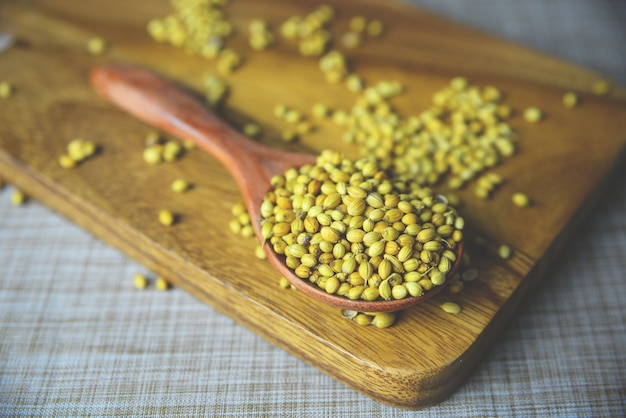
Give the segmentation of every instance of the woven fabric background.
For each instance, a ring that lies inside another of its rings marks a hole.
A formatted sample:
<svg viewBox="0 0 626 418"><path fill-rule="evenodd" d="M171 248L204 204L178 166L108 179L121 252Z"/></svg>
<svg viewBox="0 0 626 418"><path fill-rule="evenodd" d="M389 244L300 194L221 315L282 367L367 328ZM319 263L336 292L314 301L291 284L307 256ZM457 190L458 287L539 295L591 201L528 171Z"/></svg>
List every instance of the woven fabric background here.
<svg viewBox="0 0 626 418"><path fill-rule="evenodd" d="M496 343L465 384L446 401L422 411L406 411L383 405L355 392L272 345L181 291L135 290L131 276L147 270L33 200L20 208L10 205L11 186L0 191L0 416L169 416L256 417L334 417L583 416L626 416L626 282L626 178L622 175L547 275L546 281L532 292ZM418 4L454 19L596 70L626 86L626 2L622 0L499 0L414 0Z"/></svg>

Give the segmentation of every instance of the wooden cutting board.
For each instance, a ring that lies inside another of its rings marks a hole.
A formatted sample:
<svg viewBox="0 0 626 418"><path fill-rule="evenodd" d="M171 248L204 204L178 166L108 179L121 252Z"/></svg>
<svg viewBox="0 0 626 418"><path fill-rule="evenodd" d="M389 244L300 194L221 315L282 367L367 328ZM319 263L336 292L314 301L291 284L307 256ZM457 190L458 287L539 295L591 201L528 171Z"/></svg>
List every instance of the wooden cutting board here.
<svg viewBox="0 0 626 418"><path fill-rule="evenodd" d="M0 176L197 297L273 343L361 393L394 406L416 409L440 401L460 385L482 358L525 295L534 291L568 239L576 239L575 230L623 159L626 134L626 93L615 86L605 98L590 93L599 75L460 26L407 6L383 1L328 1L337 11L331 30L336 37L345 32L350 18L357 14L380 19L388 28L383 36L347 53L354 67L367 81L400 80L407 91L394 102L402 115L417 114L429 106L432 94L459 74L479 85L493 84L506 93L506 102L519 112L509 122L519 134L519 152L495 170L508 180L490 201L475 198L471 187L459 193L464 203L461 209L471 230L485 238L487 246L470 254L481 273L479 279L457 295L444 292L425 304L402 312L395 326L383 330L359 326L340 317L336 310L279 287L277 275L267 263L253 257L254 243L229 233L230 207L241 198L234 182L214 158L193 150L176 162L149 167L142 159L144 139L150 129L99 98L91 89L86 76L93 65L109 61L134 62L153 69L199 92L204 74L215 73L215 63L151 41L144 28L148 20L171 12L168 1L11 0L3 2L0 30L11 30L16 36L16 45L0 55L0 78L16 86L13 98L0 101ZM271 113L278 102L308 112L312 103L322 101L334 108L350 108L354 97L341 87L325 83L315 59L301 57L292 43L281 40L276 48L257 54L247 48L246 29L249 19L262 16L275 27L291 15L309 13L318 3L311 1L266 0L233 0L227 11L239 32L228 44L245 55L245 65L226 80L233 86L223 116L235 125L255 120L266 132L261 141L287 149L278 134L284 126ZM341 130L324 123L319 130L287 148L314 152L330 147L353 155L356 150L338 140ZM62 169L57 161L70 140L79 136L101 145L101 153L73 170ZM112 46L104 56L94 58L86 50L87 40L96 35L105 38ZM546 119L537 125L524 122L519 111L532 104L544 109ZM155 221L161 208L168 208L181 215L179 223L167 229ZM191 180L195 186L189 193L174 196L168 185L179 176ZM531 209L513 207L509 195L520 190L529 194L536 203ZM565 109L560 100L566 89L580 92L581 106ZM464 308L459 315L446 314L438 306L445 301L456 301ZM514 256L504 262L495 252L501 242L514 247Z"/></svg>

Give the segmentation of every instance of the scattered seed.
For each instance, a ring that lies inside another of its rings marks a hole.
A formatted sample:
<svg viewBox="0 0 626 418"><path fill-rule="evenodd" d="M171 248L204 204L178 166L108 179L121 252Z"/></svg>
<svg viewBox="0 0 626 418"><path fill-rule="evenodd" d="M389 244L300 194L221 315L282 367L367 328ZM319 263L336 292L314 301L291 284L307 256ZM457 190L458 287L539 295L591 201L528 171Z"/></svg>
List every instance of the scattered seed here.
<svg viewBox="0 0 626 418"><path fill-rule="evenodd" d="M530 199L526 194L522 193L514 193L512 196L512 200L515 205L519 207L527 207L531 206L532 203Z"/></svg>
<svg viewBox="0 0 626 418"><path fill-rule="evenodd" d="M175 180L174 180L171 185L171 190L177 193L182 193L186 191L190 188L190 184L185 180L180 178Z"/></svg>
<svg viewBox="0 0 626 418"><path fill-rule="evenodd" d="M158 277L155 282L155 284L158 290L163 291L168 290L170 287L170 285L168 281L167 281L162 277Z"/></svg>
<svg viewBox="0 0 626 418"><path fill-rule="evenodd" d="M13 89L12 85L5 81L1 81L3 82L0 82L0 98L7 99L11 97L13 93Z"/></svg>
<svg viewBox="0 0 626 418"><path fill-rule="evenodd" d="M507 245L504 244L499 247L498 252L499 256L503 259L508 259L512 255L512 251L510 247Z"/></svg>
<svg viewBox="0 0 626 418"><path fill-rule="evenodd" d="M249 137L252 138L256 138L260 135L261 131L259 126L253 123L248 123L244 125L243 130L244 134Z"/></svg>
<svg viewBox="0 0 626 418"><path fill-rule="evenodd" d="M148 282L147 278L143 275L138 273L139 274L135 274L133 279L134 285L137 289L143 289L147 287Z"/></svg>
<svg viewBox="0 0 626 418"><path fill-rule="evenodd" d="M378 328L385 328L389 327L393 325L396 319L396 314L388 312L386 313L379 313L375 314L370 324Z"/></svg>
<svg viewBox="0 0 626 418"><path fill-rule="evenodd" d="M453 314L457 314L461 312L461 307L457 304L453 302L446 302L442 304L441 305L441 309L445 311L447 313Z"/></svg>
<svg viewBox="0 0 626 418"><path fill-rule="evenodd" d="M578 103L578 96L573 92L568 92L564 94L562 101L564 106L570 108L576 107Z"/></svg>
<svg viewBox="0 0 626 418"><path fill-rule="evenodd" d="M106 50L108 46L105 40L99 37L94 37L89 40L87 46L88 51L93 55L102 55Z"/></svg>
<svg viewBox="0 0 626 418"><path fill-rule="evenodd" d="M524 114L524 118L527 122L534 123L539 122L543 117L542 111L539 108L535 107L529 107L525 109Z"/></svg>
<svg viewBox="0 0 626 418"><path fill-rule="evenodd" d="M597 95L606 95L610 91L611 87L610 83L608 81L604 80L598 80L593 83L592 88L593 92Z"/></svg>
<svg viewBox="0 0 626 418"><path fill-rule="evenodd" d="M11 198L11 200L12 204L16 206L20 206L25 203L26 199L26 195L21 190L17 189L12 193Z"/></svg>
<svg viewBox="0 0 626 418"><path fill-rule="evenodd" d="M158 214L159 221L162 225L167 226L171 226L175 221L175 216L168 210L164 209L160 211L159 212L159 216Z"/></svg>
<svg viewBox="0 0 626 418"><path fill-rule="evenodd" d="M468 282L469 282L473 281L477 279L479 275L479 270L475 268L469 268L462 273L462 277L463 281Z"/></svg>

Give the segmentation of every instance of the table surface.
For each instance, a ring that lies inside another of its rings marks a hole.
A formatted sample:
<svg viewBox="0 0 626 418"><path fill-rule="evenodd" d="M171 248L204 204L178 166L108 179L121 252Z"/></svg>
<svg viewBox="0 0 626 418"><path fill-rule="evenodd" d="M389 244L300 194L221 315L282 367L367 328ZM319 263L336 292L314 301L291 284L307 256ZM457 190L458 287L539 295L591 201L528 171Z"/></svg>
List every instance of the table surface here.
<svg viewBox="0 0 626 418"><path fill-rule="evenodd" d="M405 411L383 405L355 392L272 345L178 289L160 292L153 285L141 292L133 287L132 275L149 271L33 200L19 208L10 205L10 185L0 192L0 416L214 416L219 417L294 416L491 416L547 414L551 416L624 416L626 412L626 353L626 310L622 307L626 299L626 180L623 169L611 193L607 195L548 273L545 280L524 302L503 334L465 384L446 401L421 411ZM411 2L457 21L518 42L600 72L621 85L626 87L626 3L621 0L527 0L523 2L511 0L415 0Z"/></svg>

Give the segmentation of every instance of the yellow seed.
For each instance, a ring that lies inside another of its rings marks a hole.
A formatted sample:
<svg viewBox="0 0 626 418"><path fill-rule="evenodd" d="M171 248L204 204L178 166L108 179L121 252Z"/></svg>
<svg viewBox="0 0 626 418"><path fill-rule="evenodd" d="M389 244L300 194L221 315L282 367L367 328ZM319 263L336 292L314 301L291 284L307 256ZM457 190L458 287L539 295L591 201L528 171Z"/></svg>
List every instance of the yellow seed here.
<svg viewBox="0 0 626 418"><path fill-rule="evenodd" d="M356 216L360 215L364 213L366 209L366 205L364 200L360 199L355 199L350 202L347 206L347 211L348 215Z"/></svg>
<svg viewBox="0 0 626 418"><path fill-rule="evenodd" d="M296 133L292 131L286 130L281 133L281 138L286 142L290 142L294 141L297 137Z"/></svg>
<svg viewBox="0 0 626 418"><path fill-rule="evenodd" d="M448 290L451 292L449 293L457 294L461 292L463 290L464 286L464 282L460 280L455 280L450 284Z"/></svg>
<svg viewBox="0 0 626 418"><path fill-rule="evenodd" d="M67 169L72 168L76 166L76 161L73 159L68 155L61 155L63 156L59 157L59 162L60 166Z"/></svg>
<svg viewBox="0 0 626 418"><path fill-rule="evenodd" d="M355 16L350 19L349 26L351 31L357 32L361 32L365 30L366 24L366 19L362 16Z"/></svg>
<svg viewBox="0 0 626 418"><path fill-rule="evenodd" d="M253 138L255 138L259 136L261 131L259 126L253 123L248 123L243 126L243 131L246 136Z"/></svg>
<svg viewBox="0 0 626 418"><path fill-rule="evenodd" d="M360 313L354 317L354 321L359 325L366 326L364 325L369 325L371 324L373 319L372 316L364 314L365 313Z"/></svg>
<svg viewBox="0 0 626 418"><path fill-rule="evenodd" d="M539 122L543 117L542 112L539 108L535 107L529 107L525 109L524 114L524 118L527 122L534 123Z"/></svg>
<svg viewBox="0 0 626 418"><path fill-rule="evenodd" d="M143 289L147 287L148 282L147 278L143 275L138 273L134 275L133 282L134 280L134 286L138 289Z"/></svg>
<svg viewBox="0 0 626 418"><path fill-rule="evenodd" d="M321 103L317 103L313 105L312 109L312 113L315 117L320 118L324 118L328 116L329 110L327 106Z"/></svg>
<svg viewBox="0 0 626 418"><path fill-rule="evenodd" d="M371 20L367 25L367 29L366 27L367 32L369 35L374 37L378 36L382 33L383 29L383 23L377 20Z"/></svg>
<svg viewBox="0 0 626 418"><path fill-rule="evenodd" d="M507 245L504 245L504 244L499 247L498 252L499 256L504 259L508 259L511 256L512 252L511 248Z"/></svg>
<svg viewBox="0 0 626 418"><path fill-rule="evenodd" d="M159 220L160 223L165 226L170 226L174 223L175 219L175 216L168 210L164 209L160 211L158 216Z"/></svg>
<svg viewBox="0 0 626 418"><path fill-rule="evenodd" d="M445 274L447 274L452 268L452 261L447 257L441 257L439 264L437 268L440 271Z"/></svg>
<svg viewBox="0 0 626 418"><path fill-rule="evenodd" d="M11 196L11 201L13 205L18 206L22 205L25 202L26 198L25 194L20 190L18 189L13 192Z"/></svg>
<svg viewBox="0 0 626 418"><path fill-rule="evenodd" d="M84 159L85 157L84 149L83 144L83 139L74 139L68 144L67 149L69 155L74 161L78 162Z"/></svg>
<svg viewBox="0 0 626 418"><path fill-rule="evenodd" d="M352 300L356 300L360 298L364 290L364 286L356 286L351 288L348 292L346 296L350 299Z"/></svg>
<svg viewBox="0 0 626 418"><path fill-rule="evenodd" d="M311 273L311 269L308 267L303 265L299 265L294 271L296 275L297 276L301 278L306 278L310 277Z"/></svg>
<svg viewBox="0 0 626 418"><path fill-rule="evenodd" d="M523 193L516 193L512 195L512 200L515 205L519 207L528 207L531 205L531 201L527 195Z"/></svg>
<svg viewBox="0 0 626 418"><path fill-rule="evenodd" d="M392 326L394 323L396 318L396 314L391 312L385 312L383 313L379 313L375 314L373 320L372 318L371 324L377 328L383 329Z"/></svg>
<svg viewBox="0 0 626 418"><path fill-rule="evenodd" d="M562 99L563 104L565 107L572 108L577 106L578 102L578 96L573 92L569 92L565 93Z"/></svg>
<svg viewBox="0 0 626 418"><path fill-rule="evenodd" d="M429 241L423 244L423 250L436 252L440 251L442 247L440 242L436 241Z"/></svg>
<svg viewBox="0 0 626 418"><path fill-rule="evenodd" d="M444 284L446 281L446 276L444 273L437 269L433 269L430 273L430 280L432 284L436 286L440 286Z"/></svg>
<svg viewBox="0 0 626 418"><path fill-rule="evenodd" d="M11 97L13 92L13 90L12 85L5 81L1 82L0 83L0 98L7 99Z"/></svg>
<svg viewBox="0 0 626 418"><path fill-rule="evenodd" d="M595 94L600 95L605 95L609 92L611 87L610 83L604 80L599 80L595 82L594 82L592 86L592 89Z"/></svg>
<svg viewBox="0 0 626 418"><path fill-rule="evenodd" d="M395 299L402 299L408 296L408 291L406 287L402 284L399 284L392 287L392 297Z"/></svg>
<svg viewBox="0 0 626 418"><path fill-rule="evenodd" d="M163 277L158 277L156 280L155 284L158 290L164 291L169 289L170 285Z"/></svg>
<svg viewBox="0 0 626 418"><path fill-rule="evenodd" d="M461 312L461 307L457 304L453 302L446 302L442 304L441 305L441 309L445 311L447 313L453 314L457 314Z"/></svg>
<svg viewBox="0 0 626 418"><path fill-rule="evenodd" d="M416 282L407 282L403 284L406 288L409 294L414 297L422 296L424 293L424 289Z"/></svg>
<svg viewBox="0 0 626 418"><path fill-rule="evenodd" d="M450 81L450 85L454 90L461 91L466 89L468 85L469 84L467 79L463 77L455 77Z"/></svg>
<svg viewBox="0 0 626 418"><path fill-rule="evenodd" d="M178 142L174 141L169 141L164 144L162 157L164 161L170 162L175 160L180 154L182 150L181 146Z"/></svg>
<svg viewBox="0 0 626 418"><path fill-rule="evenodd" d="M242 237L247 238L253 237L254 235L254 228L251 226L253 225L244 225L246 226L242 226L240 233Z"/></svg>
<svg viewBox="0 0 626 418"><path fill-rule="evenodd" d="M427 229L423 229L417 234L416 238L418 242L425 243L430 241L434 239L436 235L436 231L435 230L430 228L425 228Z"/></svg>
<svg viewBox="0 0 626 418"><path fill-rule="evenodd" d="M369 287L365 288L361 296L362 299L368 301L373 301L379 298L380 295L379 290L377 287Z"/></svg>
<svg viewBox="0 0 626 418"><path fill-rule="evenodd" d="M325 285L325 291L330 294L334 294L338 289L341 283L340 282L336 276L333 276L328 278Z"/></svg>
<svg viewBox="0 0 626 418"><path fill-rule="evenodd" d="M473 281L477 279L479 275L479 270L475 268L469 268L463 272L461 276L463 281L467 281L468 282Z"/></svg>
<svg viewBox="0 0 626 418"><path fill-rule="evenodd" d="M244 210L237 215L237 218L239 222L242 226L249 225L250 225L251 219L248 213Z"/></svg>
<svg viewBox="0 0 626 418"><path fill-rule="evenodd" d="M278 104L274 106L273 112L275 117L282 119L284 118L287 112L287 108L285 105L281 104Z"/></svg>
<svg viewBox="0 0 626 418"><path fill-rule="evenodd" d="M357 33L350 31L344 34L341 38L341 43L344 47L349 48L353 48L358 47L361 43L361 35ZM352 91L350 87L348 88ZM354 91L355 92L359 90Z"/></svg>
<svg viewBox="0 0 626 418"><path fill-rule="evenodd" d="M156 146L152 146L145 149L144 149L143 153L143 157L146 162L150 164L157 164L161 162L162 160L162 151L160 147Z"/></svg>
<svg viewBox="0 0 626 418"><path fill-rule="evenodd" d="M379 264L377 270L378 268L378 273L380 277L384 280L388 278L393 271L393 267L390 261L386 259L383 259Z"/></svg>
<svg viewBox="0 0 626 418"><path fill-rule="evenodd" d="M172 192L173 191L177 193L182 193L188 190L190 186L188 182L185 180L180 178L175 180L174 181L171 185Z"/></svg>
<svg viewBox="0 0 626 418"><path fill-rule="evenodd" d="M424 279L420 279L417 283L425 290L423 291L429 291L433 288L433 284L430 279L426 278L422 278Z"/></svg>
<svg viewBox="0 0 626 418"><path fill-rule="evenodd" d="M279 286L284 289L286 289L290 287L290 282L284 277L280 277L279 282Z"/></svg>
<svg viewBox="0 0 626 418"><path fill-rule="evenodd" d="M370 278L372 276L373 272L373 268L371 263L367 262L361 262L358 268L358 271L362 278L366 280Z"/></svg>
<svg viewBox="0 0 626 418"><path fill-rule="evenodd" d="M296 130L297 134L302 135L304 135L313 132L315 128L314 127L311 123L304 121L303 122L299 122L296 126Z"/></svg>
<svg viewBox="0 0 626 418"><path fill-rule="evenodd" d="M263 248L259 245L258 244L255 248L255 256L260 259L266 259L267 257L265 252Z"/></svg>
<svg viewBox="0 0 626 418"><path fill-rule="evenodd" d="M97 147L95 143L91 141L83 141L82 146L83 159L87 158L93 155L97 151Z"/></svg>
<svg viewBox="0 0 626 418"><path fill-rule="evenodd" d="M229 222L229 229L235 234L240 234L242 227L240 223L237 219L231 219Z"/></svg>
<svg viewBox="0 0 626 418"><path fill-rule="evenodd" d="M94 37L89 40L87 46L89 52L93 55L100 55L104 53L106 51L107 47L105 40L99 37Z"/></svg>

